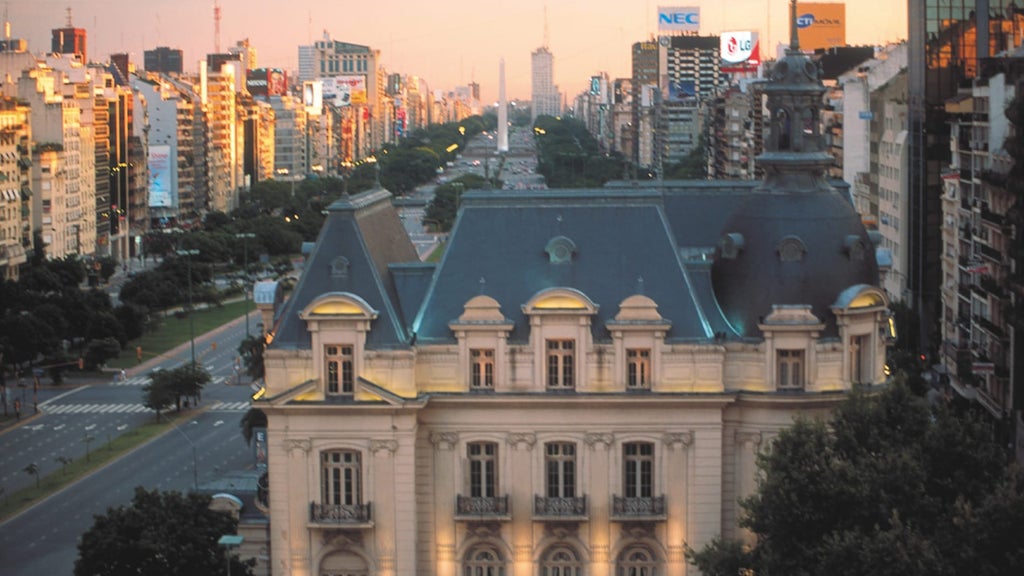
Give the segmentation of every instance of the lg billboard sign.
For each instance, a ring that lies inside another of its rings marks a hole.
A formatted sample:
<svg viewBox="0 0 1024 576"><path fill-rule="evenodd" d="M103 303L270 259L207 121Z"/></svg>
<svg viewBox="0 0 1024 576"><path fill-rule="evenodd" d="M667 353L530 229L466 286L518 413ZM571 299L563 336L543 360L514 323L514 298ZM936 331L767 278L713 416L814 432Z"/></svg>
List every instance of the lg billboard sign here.
<svg viewBox="0 0 1024 576"><path fill-rule="evenodd" d="M700 11L699 7L659 7L658 12L658 29L662 31L693 32L699 32L700 18Z"/></svg>

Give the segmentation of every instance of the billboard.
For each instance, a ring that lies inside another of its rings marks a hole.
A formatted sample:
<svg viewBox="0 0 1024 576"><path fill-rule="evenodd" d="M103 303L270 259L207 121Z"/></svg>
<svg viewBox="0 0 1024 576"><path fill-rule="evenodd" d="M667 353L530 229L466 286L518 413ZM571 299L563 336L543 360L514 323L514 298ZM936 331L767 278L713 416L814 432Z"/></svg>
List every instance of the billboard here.
<svg viewBox="0 0 1024 576"><path fill-rule="evenodd" d="M759 38L757 31L734 31L732 32L723 32L720 37L720 52L722 61L720 67L720 71L726 73L736 73L755 72L760 64Z"/></svg>
<svg viewBox="0 0 1024 576"><path fill-rule="evenodd" d="M338 107L354 105L365 105L367 100L366 77L361 75L350 75L346 76L329 77L321 79L323 87L323 100Z"/></svg>
<svg viewBox="0 0 1024 576"><path fill-rule="evenodd" d="M700 7L658 7L658 31L683 32L691 32L695 33L699 32L700 18Z"/></svg>
<svg viewBox="0 0 1024 576"><path fill-rule="evenodd" d="M845 32L845 4L837 3L807 3L797 2L797 31L800 48L805 51L810 51L846 45Z"/></svg>
<svg viewBox="0 0 1024 576"><path fill-rule="evenodd" d="M669 82L669 95L668 97L670 101L681 101L696 98L696 88L694 80L690 79L674 79Z"/></svg>
<svg viewBox="0 0 1024 576"><path fill-rule="evenodd" d="M320 81L304 81L302 94L303 104L308 114L320 115L322 109L323 101L322 84Z"/></svg>
<svg viewBox="0 0 1024 576"><path fill-rule="evenodd" d="M275 68L270 69L264 68L249 70L247 74L246 87L248 92L254 96L264 96L283 95L287 93L287 78L286 73L283 69Z"/></svg>
<svg viewBox="0 0 1024 576"><path fill-rule="evenodd" d="M149 147L148 161L149 183L149 207L156 208L170 208L174 206L174 199L171 169L172 164L171 147L167 145L154 145Z"/></svg>

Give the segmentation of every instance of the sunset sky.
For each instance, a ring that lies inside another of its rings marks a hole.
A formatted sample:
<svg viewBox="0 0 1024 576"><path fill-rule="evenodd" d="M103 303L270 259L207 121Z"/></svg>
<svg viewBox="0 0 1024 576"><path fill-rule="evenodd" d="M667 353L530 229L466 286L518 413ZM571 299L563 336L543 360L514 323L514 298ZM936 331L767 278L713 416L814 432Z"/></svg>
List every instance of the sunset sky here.
<svg viewBox="0 0 1024 576"><path fill-rule="evenodd" d="M391 72L421 76L433 90L447 90L474 80L480 83L484 100L496 99L498 60L505 57L509 97L530 98L530 53L544 42L545 6L547 14L548 44L555 58L555 81L570 100L588 85L589 76L606 71L612 78L629 76L631 44L656 34L658 6L700 6L702 35L731 30L759 30L763 55L769 55L768 47L788 39L788 0L651 1L647 0L321 0L221 0L220 44L223 51L245 37L258 49L258 66L297 70L297 47L321 38L325 30L336 40L371 46L381 51L381 63ZM31 52L50 50L50 29L64 26L70 6L73 26L87 29L89 59L106 61L111 53L126 52L141 66L143 50L162 45L184 50L186 71L195 71L197 61L214 49L213 0L16 0L4 3L14 38L27 38ZM881 44L907 38L906 1L859 0L846 2L847 42L853 44Z"/></svg>

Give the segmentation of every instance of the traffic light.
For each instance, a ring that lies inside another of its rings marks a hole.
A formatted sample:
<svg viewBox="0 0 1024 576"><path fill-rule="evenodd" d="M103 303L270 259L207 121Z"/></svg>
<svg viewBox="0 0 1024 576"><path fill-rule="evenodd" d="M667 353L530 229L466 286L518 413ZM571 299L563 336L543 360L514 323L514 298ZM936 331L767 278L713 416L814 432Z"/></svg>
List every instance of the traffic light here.
<svg viewBox="0 0 1024 576"><path fill-rule="evenodd" d="M80 357L79 357L77 361L78 369L83 371L84 367L84 358Z"/></svg>

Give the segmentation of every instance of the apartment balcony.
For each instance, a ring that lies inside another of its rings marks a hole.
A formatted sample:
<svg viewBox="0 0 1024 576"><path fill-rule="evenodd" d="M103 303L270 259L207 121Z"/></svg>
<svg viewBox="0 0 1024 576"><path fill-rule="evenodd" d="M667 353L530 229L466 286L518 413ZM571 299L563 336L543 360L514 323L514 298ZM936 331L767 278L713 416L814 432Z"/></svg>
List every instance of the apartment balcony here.
<svg viewBox="0 0 1024 576"><path fill-rule="evenodd" d="M976 243L976 246L979 250L981 256L993 262L1001 264L1003 261L1003 257L1002 252L991 247L985 244Z"/></svg>
<svg viewBox="0 0 1024 576"><path fill-rule="evenodd" d="M310 502L310 527L348 528L360 529L373 527L371 516L371 504L339 505L325 504Z"/></svg>
<svg viewBox="0 0 1024 576"><path fill-rule="evenodd" d="M588 520L587 501L586 496L576 497L549 497L535 496L534 503L534 519L545 521L584 521Z"/></svg>
<svg viewBox="0 0 1024 576"><path fill-rule="evenodd" d="M957 291L959 295L969 301L971 293L971 287L967 284L961 283L957 285Z"/></svg>
<svg viewBox="0 0 1024 576"><path fill-rule="evenodd" d="M1001 228L1004 224L1005 218L1003 215L997 214L988 209L987 206L982 206L981 213L981 217L982 221L991 225L997 228Z"/></svg>
<svg viewBox="0 0 1024 576"><path fill-rule="evenodd" d="M508 503L509 499L507 495L498 497L471 497L459 495L456 498L456 510L455 519L465 521L479 521L483 520L498 521L507 521L511 520Z"/></svg>
<svg viewBox="0 0 1024 576"><path fill-rule="evenodd" d="M979 315L974 316L975 325L980 327L980 328L999 340L1006 340L1007 338L1005 333L1001 327L984 317Z"/></svg>
<svg viewBox="0 0 1024 576"><path fill-rule="evenodd" d="M655 497L627 497L613 496L611 519L618 522L639 521L663 521L667 518L664 495Z"/></svg>

